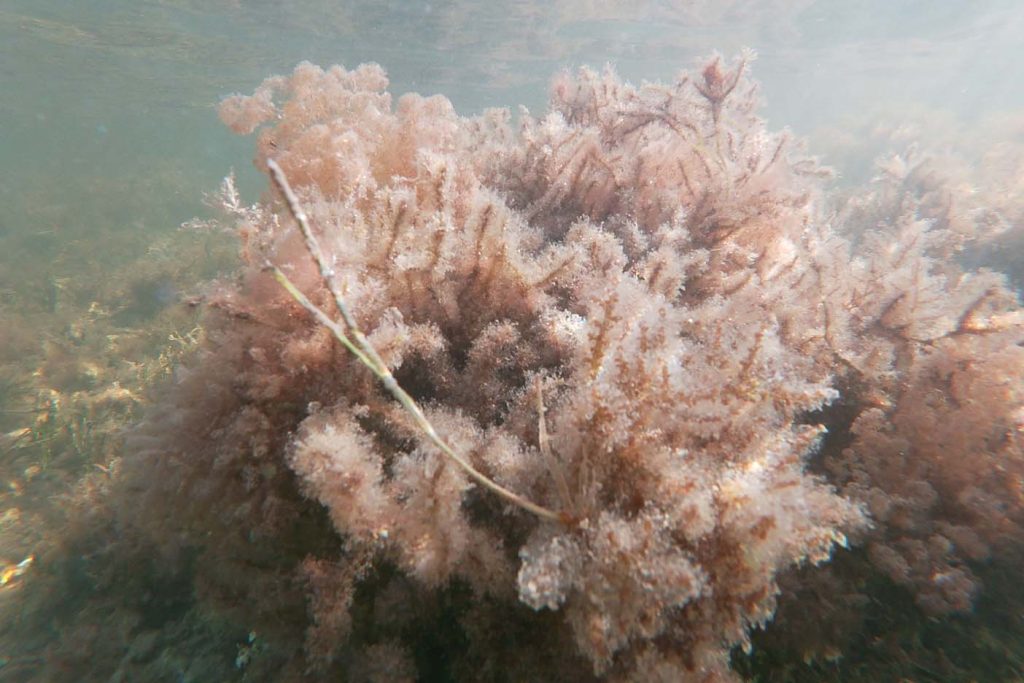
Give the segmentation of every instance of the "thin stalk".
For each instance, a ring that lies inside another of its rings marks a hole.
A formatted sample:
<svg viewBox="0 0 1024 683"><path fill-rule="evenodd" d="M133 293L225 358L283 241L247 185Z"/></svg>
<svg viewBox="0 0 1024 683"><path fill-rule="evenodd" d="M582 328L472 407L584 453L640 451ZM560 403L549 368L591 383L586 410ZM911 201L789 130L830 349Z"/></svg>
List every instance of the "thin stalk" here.
<svg viewBox="0 0 1024 683"><path fill-rule="evenodd" d="M269 159L267 163L273 182L283 196L290 213L296 221L303 236L307 249L313 258L343 320L344 326L340 325L307 298L277 266L267 264L275 278L289 294L298 303L331 332L335 338L378 378L387 390L413 418L417 425L440 451L465 471L473 480L510 502L544 519L560 521L563 515L537 504L502 486L477 470L442 439L417 403L399 384L374 347L360 329L346 302L337 280L336 275L311 228L308 217L281 168L275 160Z"/></svg>
<svg viewBox="0 0 1024 683"><path fill-rule="evenodd" d="M538 376L536 380L536 399L538 415L538 444L543 458L554 481L563 505L566 510L572 510L574 506L564 468L555 456L551 448L546 423L546 411L543 400L543 379Z"/></svg>

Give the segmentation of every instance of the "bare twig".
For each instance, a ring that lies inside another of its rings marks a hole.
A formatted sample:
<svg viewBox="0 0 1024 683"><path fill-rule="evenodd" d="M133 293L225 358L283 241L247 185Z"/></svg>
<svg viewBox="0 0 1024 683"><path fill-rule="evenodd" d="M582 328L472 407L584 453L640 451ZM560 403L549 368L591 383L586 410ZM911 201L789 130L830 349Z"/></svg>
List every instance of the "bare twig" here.
<svg viewBox="0 0 1024 683"><path fill-rule="evenodd" d="M313 258L342 318L344 325L339 324L308 299L278 267L268 263L268 267L285 290L363 364L373 372L392 396L398 400L433 444L460 467L475 481L510 502L544 519L561 520L563 515L536 504L502 486L477 470L442 439L416 402L399 384L375 348L362 332L348 306L336 278L336 272L328 260L311 228L308 217L281 168L274 159L269 159L267 163L273 182L283 196L289 211L298 224L308 250Z"/></svg>

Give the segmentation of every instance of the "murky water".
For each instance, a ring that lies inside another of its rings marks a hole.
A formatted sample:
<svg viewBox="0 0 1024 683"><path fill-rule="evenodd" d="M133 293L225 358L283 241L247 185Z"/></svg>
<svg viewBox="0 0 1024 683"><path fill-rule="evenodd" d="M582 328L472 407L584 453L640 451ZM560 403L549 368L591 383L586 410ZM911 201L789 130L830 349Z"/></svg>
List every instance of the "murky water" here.
<svg viewBox="0 0 1024 683"><path fill-rule="evenodd" d="M132 558L106 558L117 570L96 574L120 529L104 498L117 483L122 431L135 422L203 339L202 300L214 279L230 277L237 265L237 241L231 234L180 229L181 224L217 215L203 199L234 171L245 202L256 202L268 183L252 166L253 140L234 135L217 119L216 105L227 94L251 91L268 75L289 73L303 59L322 65L378 62L388 71L391 92L442 93L466 116L494 106L544 111L550 77L561 69L611 64L626 81L667 81L715 51L728 57L750 46L770 129L790 128L809 140L809 150L837 169L836 197L872 178L876 158L915 149L955 163L955 191L979 200L967 213L997 216L1007 241L981 244L965 260L1006 272L1019 288L1024 272L1024 198L1024 6L1015 0L842 2L838 0L482 1L187 0L65 3L34 0L0 0L0 478L0 681L170 680L286 680L287 660L225 610L199 604L179 568L126 579ZM863 627L890 650L859 642L810 664L768 638L735 668L753 680L872 680L898 670L908 680L982 680L986 671L1024 677L1021 614L996 610L1002 588L1015 585L1012 564L977 562L988 586L974 614ZM887 584L869 595L891 597L899 612L914 601ZM110 607L120 585L132 604Z"/></svg>

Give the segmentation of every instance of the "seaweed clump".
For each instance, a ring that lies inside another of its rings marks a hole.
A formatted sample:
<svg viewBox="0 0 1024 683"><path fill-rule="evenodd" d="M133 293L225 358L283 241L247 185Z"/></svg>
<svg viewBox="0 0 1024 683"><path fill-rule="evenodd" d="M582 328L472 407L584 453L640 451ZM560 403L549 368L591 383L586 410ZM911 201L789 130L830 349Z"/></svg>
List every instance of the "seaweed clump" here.
<svg viewBox="0 0 1024 683"><path fill-rule="evenodd" d="M129 438L123 465L121 508L132 527L193 574L198 597L248 624L287 656L280 677L347 672L353 678L578 679L582 660L596 679L734 681L729 650L750 645L750 630L771 622L786 571L822 563L851 540L868 549L872 563L916 592L923 610L961 609L973 593L962 566L1019 537L1021 312L998 274L961 272L934 256L946 242L942 229L918 218L910 198L894 214L882 195L868 195L832 222L821 211L826 172L785 133L770 133L756 114L757 96L745 54L729 65L717 56L670 85L633 86L587 69L555 79L549 114L512 125L504 110L464 119L444 97L390 96L379 66L322 69L307 63L221 105L221 116L237 133L257 133L257 166L279 177L260 203L245 207L228 181L221 195L242 240L243 271L210 298L203 347ZM957 466L927 436L956 419L964 458L987 452L999 476ZM836 386L851 387L832 431L847 438L833 441L817 421L839 397ZM881 215L855 253L855 227ZM945 570L949 583L925 585L922 571ZM956 494L956 504L936 504L945 490Z"/></svg>

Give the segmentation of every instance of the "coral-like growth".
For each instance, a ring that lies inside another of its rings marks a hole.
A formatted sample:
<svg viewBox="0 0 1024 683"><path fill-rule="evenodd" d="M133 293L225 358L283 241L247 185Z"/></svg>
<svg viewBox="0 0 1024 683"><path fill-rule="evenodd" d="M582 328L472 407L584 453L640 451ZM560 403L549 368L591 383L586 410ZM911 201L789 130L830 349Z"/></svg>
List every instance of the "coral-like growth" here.
<svg viewBox="0 0 1024 683"><path fill-rule="evenodd" d="M891 227L864 235L857 259L820 209L821 167L755 117L756 95L745 54L731 65L716 57L670 86L630 86L587 70L555 80L550 114L512 127L504 111L463 119L443 97L404 96L393 105L380 67L323 70L308 64L223 103L220 114L240 134L258 132L258 167L274 170L278 189L250 208L226 185L224 208L238 219L246 267L211 300L205 348L129 440L124 505L139 526L182 560L193 556L201 596L236 611L268 638L295 647L289 670L338 667L423 674L426 635L407 625L458 621L469 654L449 653L453 671L492 670L519 645L531 651L531 679L579 678L573 657L584 657L598 677L639 680L732 680L729 652L772 618L783 571L823 561L853 533L885 572L918 590L922 607L963 606L971 594L969 562L1006 536L1016 538L1020 413L1020 314L996 275L958 273L933 258L945 234L929 228L908 204L898 215L877 196L846 208L845 223L896 215ZM827 458L842 494L806 466L826 432L814 419L838 397L837 379L852 389L836 426L853 434L848 450ZM501 621L529 625L530 638L497 638ZM990 461L983 472L966 460L982 450ZM569 641L579 654L544 650Z"/></svg>
<svg viewBox="0 0 1024 683"><path fill-rule="evenodd" d="M873 191L850 201L843 220L849 232L861 232L856 258L843 281L849 289L842 298L855 304L848 350L859 349L845 356L866 390L864 410L852 425L853 444L829 461L836 480L852 498L862 501L877 525L866 546L872 562L895 582L913 587L918 605L929 614L968 610L978 587L969 564L1017 547L1024 538L1021 496L1024 491L1024 445L1021 438L1024 410L1021 376L1024 365L1024 316L1002 276L991 272L964 273L950 257L962 249L963 235L981 231L965 218L958 222L936 214L931 200L944 193L942 183L936 180L926 193L920 189L920 165L898 157L886 163Z"/></svg>

